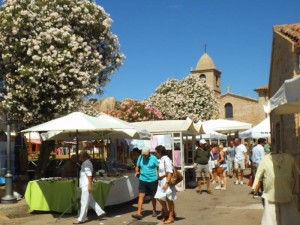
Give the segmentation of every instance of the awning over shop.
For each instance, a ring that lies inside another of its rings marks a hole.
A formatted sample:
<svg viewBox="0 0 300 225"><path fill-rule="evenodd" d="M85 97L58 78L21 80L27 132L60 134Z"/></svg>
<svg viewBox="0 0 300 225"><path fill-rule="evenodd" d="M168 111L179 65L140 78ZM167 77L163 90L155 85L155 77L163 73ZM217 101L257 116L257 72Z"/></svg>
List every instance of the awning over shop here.
<svg viewBox="0 0 300 225"><path fill-rule="evenodd" d="M281 87L278 90L270 99L270 104L271 110L274 110L276 114L284 114L299 113L300 111L300 77L299 75L291 79L285 80Z"/></svg>

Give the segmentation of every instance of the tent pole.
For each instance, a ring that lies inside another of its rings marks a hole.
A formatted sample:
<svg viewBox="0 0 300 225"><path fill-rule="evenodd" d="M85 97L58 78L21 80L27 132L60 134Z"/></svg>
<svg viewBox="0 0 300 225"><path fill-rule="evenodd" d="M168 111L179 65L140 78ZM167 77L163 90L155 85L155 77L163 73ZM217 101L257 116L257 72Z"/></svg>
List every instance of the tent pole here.
<svg viewBox="0 0 300 225"><path fill-rule="evenodd" d="M79 165L79 145L78 134L78 130L76 130L76 153L77 165ZM79 188L79 166L77 169L77 184Z"/></svg>

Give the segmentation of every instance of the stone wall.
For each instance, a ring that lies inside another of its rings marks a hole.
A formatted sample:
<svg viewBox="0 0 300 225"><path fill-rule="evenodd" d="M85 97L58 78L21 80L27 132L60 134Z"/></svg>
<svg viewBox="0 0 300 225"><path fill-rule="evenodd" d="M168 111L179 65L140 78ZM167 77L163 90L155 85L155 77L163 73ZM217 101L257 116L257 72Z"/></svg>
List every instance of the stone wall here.
<svg viewBox="0 0 300 225"><path fill-rule="evenodd" d="M272 52L270 72L269 84L269 88L270 98L274 95L284 82L286 79L290 79L295 76L300 74L299 65L299 54L294 51L294 43L286 37L274 30L273 35L273 39ZM271 125L272 141L274 150L284 151L293 155L298 158L297 161L300 162L299 156L300 150L298 130L299 132L299 120L297 114L283 115L277 115L273 112L271 112L270 117L271 121Z"/></svg>
<svg viewBox="0 0 300 225"><path fill-rule="evenodd" d="M221 119L227 119L229 118L225 118L225 104L227 103L231 103L233 107L233 118L231 119L235 120L250 123L254 126L255 125L259 123L264 119L266 118L266 114L264 112L263 105L264 101L260 99L261 100L257 100L240 96L234 94L228 93L226 94L221 96L219 102L220 106L219 107L220 112L219 117Z"/></svg>

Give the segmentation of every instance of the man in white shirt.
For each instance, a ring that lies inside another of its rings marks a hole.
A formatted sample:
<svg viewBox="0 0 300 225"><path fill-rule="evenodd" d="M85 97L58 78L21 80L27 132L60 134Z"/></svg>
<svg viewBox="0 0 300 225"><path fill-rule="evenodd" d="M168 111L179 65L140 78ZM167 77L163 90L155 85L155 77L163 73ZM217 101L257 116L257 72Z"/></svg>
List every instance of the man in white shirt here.
<svg viewBox="0 0 300 225"><path fill-rule="evenodd" d="M86 151L82 151L79 156L79 161L82 162L80 173L79 187L81 188L81 204L80 213L78 219L72 224L79 224L84 223L87 215L88 208L89 204L96 212L99 217L100 220L105 214L105 213L94 199L92 192L92 180L93 166L90 160L89 159L89 155Z"/></svg>
<svg viewBox="0 0 300 225"><path fill-rule="evenodd" d="M260 162L261 162L262 158L265 156L265 152L264 147L266 140L263 138L259 138L258 140L258 144L253 148L252 153L251 162L252 160L252 176L254 180L255 176L255 175Z"/></svg>
<svg viewBox="0 0 300 225"><path fill-rule="evenodd" d="M245 165L247 162L247 149L244 144L241 144L241 140L240 138L236 138L234 139L235 151L235 157L234 162L235 160L235 167L234 165L237 180L236 180L235 184L239 184L243 185L243 180ZM239 168L240 170L240 180L239 177Z"/></svg>

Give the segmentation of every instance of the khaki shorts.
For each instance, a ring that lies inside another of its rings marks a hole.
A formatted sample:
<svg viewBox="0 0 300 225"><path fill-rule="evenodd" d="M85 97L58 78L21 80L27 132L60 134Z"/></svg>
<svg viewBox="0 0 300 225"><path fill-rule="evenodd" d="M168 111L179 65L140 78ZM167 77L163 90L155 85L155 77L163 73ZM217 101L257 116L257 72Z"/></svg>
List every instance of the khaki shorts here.
<svg viewBox="0 0 300 225"><path fill-rule="evenodd" d="M210 176L209 171L209 165L207 164L205 165L197 164L195 172L196 174L197 179L198 177L202 177L202 173L203 173L205 177L209 177Z"/></svg>
<svg viewBox="0 0 300 225"><path fill-rule="evenodd" d="M235 161L234 163L234 167L236 170L240 168L242 170L246 169L245 168L245 160L241 160L239 161Z"/></svg>

